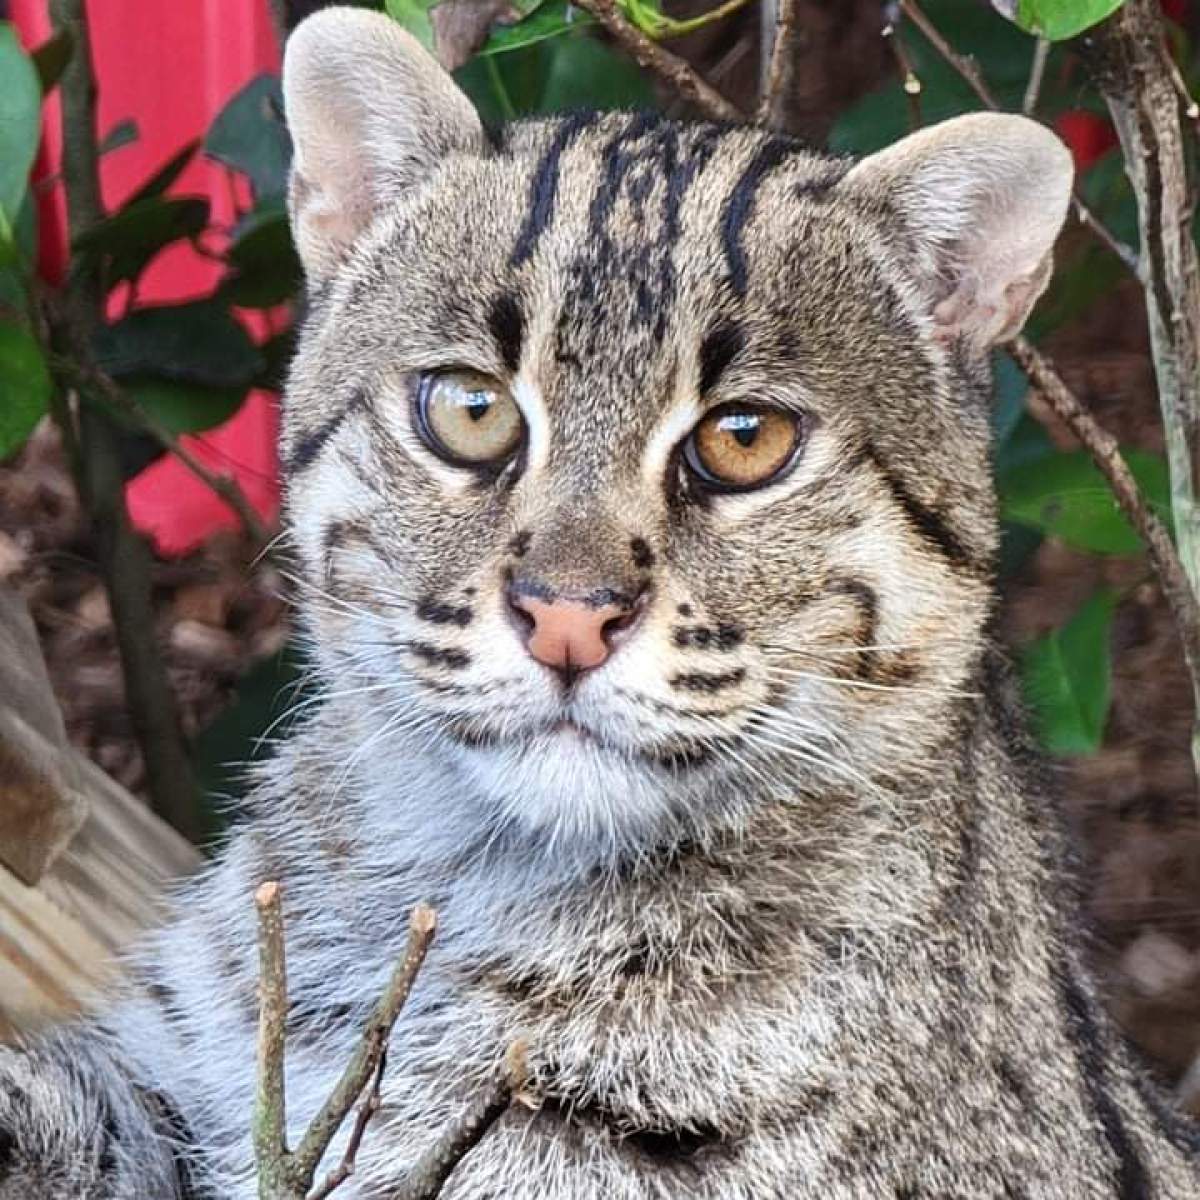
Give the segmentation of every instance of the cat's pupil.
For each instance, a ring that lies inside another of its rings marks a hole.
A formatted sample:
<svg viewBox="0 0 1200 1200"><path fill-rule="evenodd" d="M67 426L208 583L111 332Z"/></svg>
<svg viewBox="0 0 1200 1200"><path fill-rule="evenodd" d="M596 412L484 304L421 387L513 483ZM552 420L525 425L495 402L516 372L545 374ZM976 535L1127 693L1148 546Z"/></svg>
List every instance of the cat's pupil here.
<svg viewBox="0 0 1200 1200"><path fill-rule="evenodd" d="M473 422L478 422L486 415L491 405L487 392L470 392L465 407L467 414Z"/></svg>
<svg viewBox="0 0 1200 1200"><path fill-rule="evenodd" d="M736 414L727 418L724 424L725 429L730 433L743 448L749 449L755 442L760 431L761 423L758 417L752 414Z"/></svg>

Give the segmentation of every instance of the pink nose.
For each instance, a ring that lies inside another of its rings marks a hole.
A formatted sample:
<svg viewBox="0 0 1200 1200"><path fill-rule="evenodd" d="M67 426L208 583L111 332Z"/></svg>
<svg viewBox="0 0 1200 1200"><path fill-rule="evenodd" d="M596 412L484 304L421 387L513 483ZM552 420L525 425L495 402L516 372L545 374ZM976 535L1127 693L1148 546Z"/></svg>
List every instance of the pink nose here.
<svg viewBox="0 0 1200 1200"><path fill-rule="evenodd" d="M527 629L525 640L527 650L535 660L570 677L581 671L599 667L611 655L613 639L618 632L631 626L636 617L636 608L632 605L613 603L595 605L569 600L544 600L518 592L510 593L510 603Z"/></svg>

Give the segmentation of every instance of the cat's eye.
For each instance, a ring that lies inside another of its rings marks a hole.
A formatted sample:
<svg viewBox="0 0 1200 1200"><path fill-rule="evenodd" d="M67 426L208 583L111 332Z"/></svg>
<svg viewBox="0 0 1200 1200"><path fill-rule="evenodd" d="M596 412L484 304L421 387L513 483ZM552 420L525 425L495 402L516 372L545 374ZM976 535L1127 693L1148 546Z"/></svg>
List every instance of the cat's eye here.
<svg viewBox="0 0 1200 1200"><path fill-rule="evenodd" d="M796 415L784 411L753 406L731 404L721 406L708 413L690 434L684 446L684 458L691 471L703 484L717 490L742 491L762 486L778 478L794 462L802 437L801 421Z"/></svg>
<svg viewBox="0 0 1200 1200"><path fill-rule="evenodd" d="M512 456L520 446L525 431L522 415L509 390L495 378L470 370L448 370L423 375L418 385L416 404L417 429L425 443L440 456L456 465L483 466L498 463Z"/></svg>

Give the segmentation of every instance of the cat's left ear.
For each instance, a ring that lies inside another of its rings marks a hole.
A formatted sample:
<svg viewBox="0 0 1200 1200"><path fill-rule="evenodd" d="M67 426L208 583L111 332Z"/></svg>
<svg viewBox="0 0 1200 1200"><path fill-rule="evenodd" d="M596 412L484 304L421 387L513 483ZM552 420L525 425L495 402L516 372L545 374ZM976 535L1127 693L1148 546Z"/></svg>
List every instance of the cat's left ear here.
<svg viewBox="0 0 1200 1200"><path fill-rule="evenodd" d="M925 292L937 329L947 340L963 336L980 346L990 346L1016 336L1052 272L1052 249L1065 217L1071 193L1073 166L1069 151L1052 132L1030 119L1004 114L970 114L921 130L857 164L840 186L855 190L866 203L883 204L888 219L897 222L896 233L914 255L917 283Z"/></svg>
<svg viewBox="0 0 1200 1200"><path fill-rule="evenodd" d="M444 70L416 40L385 15L348 7L325 8L300 23L286 45L283 72L285 110L295 149L288 199L295 241L308 278L317 283L334 273L360 234L382 209L423 180L449 153L485 148L484 134L476 111Z"/></svg>

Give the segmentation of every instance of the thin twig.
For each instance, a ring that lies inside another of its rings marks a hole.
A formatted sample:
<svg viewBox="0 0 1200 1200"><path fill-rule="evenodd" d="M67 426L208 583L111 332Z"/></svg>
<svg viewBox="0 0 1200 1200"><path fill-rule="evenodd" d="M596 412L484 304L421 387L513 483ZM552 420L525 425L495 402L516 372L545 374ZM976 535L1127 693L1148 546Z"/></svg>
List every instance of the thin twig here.
<svg viewBox="0 0 1200 1200"><path fill-rule="evenodd" d="M126 503L118 432L107 414L91 402L85 390L75 413L66 394L57 397L53 410L68 445L78 445L76 487L94 530L96 549L110 603L125 687L126 703L142 751L152 806L176 829L197 841L204 836L204 822L175 698L156 642L148 550L131 523ZM74 245L103 218L96 134L96 87L83 0L51 0L49 11L54 34L70 31L75 49L60 81L63 175L70 242ZM86 374L94 367L93 336L104 320L104 288L95 270L75 262L64 291L61 317L50 325L55 349L78 363ZM55 381L62 394L69 389L60 377Z"/></svg>
<svg viewBox="0 0 1200 1200"><path fill-rule="evenodd" d="M122 412L153 437L231 508L256 546L268 545L273 536L235 478L211 470L192 453L172 431L134 402L118 384L102 370L96 368L87 373L85 382L101 394L108 403Z"/></svg>
<svg viewBox="0 0 1200 1200"><path fill-rule="evenodd" d="M437 1200L445 1183L466 1154L475 1147L509 1108L524 1087L527 1074L524 1043L518 1041L511 1046L506 1057L505 1077L495 1082L491 1088L475 1099L454 1125L440 1135L433 1145L419 1158L407 1175L401 1187L391 1195L388 1200Z"/></svg>
<svg viewBox="0 0 1200 1200"><path fill-rule="evenodd" d="M382 1083L387 1063L387 1052L385 1046L378 1058L369 1092L365 1100L360 1104L353 1127L341 1160L321 1184L309 1196L306 1200L324 1200L354 1172L358 1154L367 1126L382 1105Z"/></svg>
<svg viewBox="0 0 1200 1200"><path fill-rule="evenodd" d="M1200 619L1196 611L1200 587L1200 259L1191 231L1194 194L1188 142L1180 121L1180 87L1166 38L1162 10L1156 0L1129 0L1081 44L1081 51L1106 101L1115 126L1137 204L1142 259L1139 274L1144 293L1171 486L1171 504L1180 561L1190 584L1190 607L1168 595L1184 646L1195 702L1192 742L1193 760L1200 780Z"/></svg>
<svg viewBox="0 0 1200 1200"><path fill-rule="evenodd" d="M889 4L885 9L885 22L881 31L882 36L888 44L897 63L908 107L910 132L915 130L923 124L921 97L923 86L909 55L903 40L899 35L899 24L902 19L902 14L897 4Z"/></svg>
<svg viewBox="0 0 1200 1200"><path fill-rule="evenodd" d="M436 913L428 905L418 904L411 914L407 946L384 991L368 1018L361 1042L330 1095L302 1138L292 1157L297 1174L310 1181L327 1149L371 1077L385 1048L392 1029L407 999L436 931Z"/></svg>
<svg viewBox="0 0 1200 1200"><path fill-rule="evenodd" d="M771 129L783 129L786 125L788 104L792 94L796 56L796 40L798 33L797 0L777 0L769 67L756 119L757 123Z"/></svg>
<svg viewBox="0 0 1200 1200"><path fill-rule="evenodd" d="M639 30L625 18L614 0L576 0L577 6L591 13L640 66L654 72L709 118L727 122L744 121L744 114L714 88L685 60L662 47Z"/></svg>
<svg viewBox="0 0 1200 1200"><path fill-rule="evenodd" d="M1051 45L1048 39L1039 36L1036 41L1028 80L1022 103L1022 113L1027 116L1033 116L1036 110L1044 78Z"/></svg>
<svg viewBox="0 0 1200 1200"><path fill-rule="evenodd" d="M923 11L916 0L899 0L901 10L923 34L937 52L964 80L987 109L998 111L1002 110L974 58L962 54L955 50ZM1078 189L1072 193L1073 206L1078 219L1103 245L1117 256L1125 267L1137 273L1137 257L1134 251L1120 242L1089 209Z"/></svg>
<svg viewBox="0 0 1200 1200"><path fill-rule="evenodd" d="M285 1200L294 1195L286 1139L285 1047L288 1002L281 894L279 883L272 881L261 884L254 898L258 914L259 981L259 1015L257 1053L257 1088L253 1121L253 1141L261 1200Z"/></svg>
<svg viewBox="0 0 1200 1200"><path fill-rule="evenodd" d="M417 905L411 914L406 949L369 1016L359 1044L336 1085L293 1152L286 1143L285 1050L288 1004L281 891L279 883L271 881L262 884L254 895L258 913L260 978L259 996L258 1077L253 1123L253 1142L261 1200L317 1200L328 1195L352 1173L366 1125L378 1107L384 1061L391 1032L423 964L436 929L436 913L426 905ZM341 1161L311 1197L310 1192L318 1165L370 1079L374 1078L372 1089L359 1112Z"/></svg>
<svg viewBox="0 0 1200 1200"><path fill-rule="evenodd" d="M1146 545L1150 559L1190 662L1200 663L1200 607L1190 585L1187 574L1166 527L1146 502L1131 472L1121 455L1118 441L1089 414L1063 381L1050 361L1023 337L1017 337L1008 347L1014 358L1053 411L1067 426L1088 452L1108 483L1119 506Z"/></svg>

